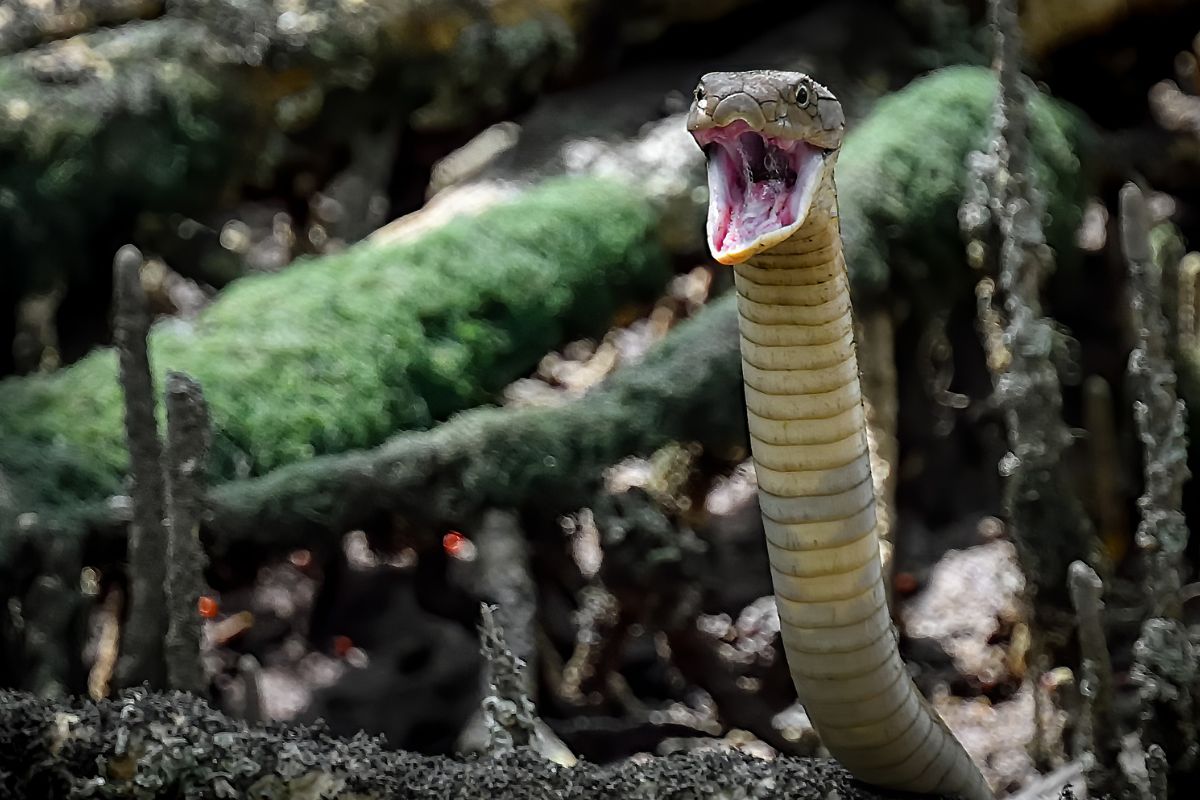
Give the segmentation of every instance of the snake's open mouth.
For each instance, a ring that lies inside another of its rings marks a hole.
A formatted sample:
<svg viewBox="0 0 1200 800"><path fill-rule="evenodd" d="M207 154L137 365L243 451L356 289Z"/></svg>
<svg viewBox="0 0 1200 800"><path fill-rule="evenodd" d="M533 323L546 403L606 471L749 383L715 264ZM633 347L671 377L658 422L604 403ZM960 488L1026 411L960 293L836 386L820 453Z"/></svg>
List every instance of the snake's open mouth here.
<svg viewBox="0 0 1200 800"><path fill-rule="evenodd" d="M717 261L727 264L738 263L788 238L805 220L820 180L825 154L822 149L803 141L766 136L739 120L727 126L696 131L694 136L707 155L710 198L707 225L710 250Z"/></svg>

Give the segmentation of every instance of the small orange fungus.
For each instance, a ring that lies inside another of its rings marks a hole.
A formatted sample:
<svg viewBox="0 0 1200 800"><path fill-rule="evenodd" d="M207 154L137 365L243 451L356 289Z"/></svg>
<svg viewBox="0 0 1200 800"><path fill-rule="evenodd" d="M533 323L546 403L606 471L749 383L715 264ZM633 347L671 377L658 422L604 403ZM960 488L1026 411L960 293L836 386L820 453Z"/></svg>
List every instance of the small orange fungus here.
<svg viewBox="0 0 1200 800"><path fill-rule="evenodd" d="M197 607L200 617L210 620L215 618L219 612L219 603L214 597L203 595L198 598Z"/></svg>
<svg viewBox="0 0 1200 800"><path fill-rule="evenodd" d="M451 530L444 535L442 542L443 548L446 553L452 557L458 558L462 556L469 546L469 542L465 536L459 532Z"/></svg>

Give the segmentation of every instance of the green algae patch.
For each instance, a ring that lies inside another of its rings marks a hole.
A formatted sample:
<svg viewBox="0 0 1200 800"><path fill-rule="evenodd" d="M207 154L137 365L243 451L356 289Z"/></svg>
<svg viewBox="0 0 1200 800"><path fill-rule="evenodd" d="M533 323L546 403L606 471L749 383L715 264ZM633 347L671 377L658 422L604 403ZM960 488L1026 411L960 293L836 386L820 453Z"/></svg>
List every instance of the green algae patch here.
<svg viewBox="0 0 1200 800"><path fill-rule="evenodd" d="M169 320L154 327L150 357L160 387L168 370L184 371L201 382L212 407L215 430L212 477L217 482L259 474L319 455L375 446L396 430L425 428L460 410L491 400L504 385L532 369L545 352L568 338L602 333L623 301L652 297L668 277L667 261L656 235L657 218L647 203L621 187L591 179L555 181L473 219L458 221L411 243L379 246L367 243L336 255L304 261L280 273L236 281L195 321ZM11 507L18 511L93 501L121 491L126 464L115 353L105 348L58 373L0 381L0 476L7 476Z"/></svg>

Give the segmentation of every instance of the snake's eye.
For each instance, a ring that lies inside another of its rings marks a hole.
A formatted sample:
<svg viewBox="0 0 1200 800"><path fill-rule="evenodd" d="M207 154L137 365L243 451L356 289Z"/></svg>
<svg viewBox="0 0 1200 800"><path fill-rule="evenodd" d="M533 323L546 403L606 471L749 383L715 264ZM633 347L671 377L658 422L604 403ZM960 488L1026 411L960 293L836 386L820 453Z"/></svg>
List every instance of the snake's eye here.
<svg viewBox="0 0 1200 800"><path fill-rule="evenodd" d="M694 91L694 100L698 102L704 99L706 95L703 85L697 85Z"/></svg>
<svg viewBox="0 0 1200 800"><path fill-rule="evenodd" d="M795 87L796 102L800 108L806 108L809 104L811 98L810 96L810 92L807 86L803 84L800 84Z"/></svg>

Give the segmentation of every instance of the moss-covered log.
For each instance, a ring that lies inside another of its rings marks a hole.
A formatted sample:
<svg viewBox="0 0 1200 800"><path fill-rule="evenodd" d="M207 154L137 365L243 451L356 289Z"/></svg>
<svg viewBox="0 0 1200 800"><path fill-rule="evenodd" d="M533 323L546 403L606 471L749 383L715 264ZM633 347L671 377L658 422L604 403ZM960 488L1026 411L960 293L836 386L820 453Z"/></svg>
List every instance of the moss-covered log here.
<svg viewBox="0 0 1200 800"><path fill-rule="evenodd" d="M431 432L399 436L377 451L314 461L217 491L209 532L227 544L256 540L265 547L298 546L367 523L382 512L432 530L469 521L477 509L528 505L568 511L589 501L599 472L626 455L647 453L670 441L695 441L725 449L743 444L740 378L733 307L726 298L677 330L644 361L622 370L583 399L567 407L545 410L480 410L467 413ZM974 276L962 261L956 214L965 181L965 156L984 139L995 80L984 70L954 68L918 82L887 101L851 136L842 156L841 205L848 252L857 273L856 292L878 296L889 282L917 281L944 305L968 294ZM1042 99L1036 105L1035 166L1055 189L1048 198L1055 215L1052 243L1068 256L1087 184L1082 160L1091 133L1081 118ZM933 269L958 270L941 276Z"/></svg>
<svg viewBox="0 0 1200 800"><path fill-rule="evenodd" d="M746 445L735 309L728 295L683 324L639 363L627 366L579 400L554 408L482 408L463 413L433 429L399 434L373 450L320 457L283 467L259 478L228 483L212 491L203 534L214 557L246 549L259 557L303 547L325 549L337 547L343 533L357 528L376 529L381 519L434 542L447 527L470 527L486 508L534 509L542 516L570 512L592 501L605 469L628 454L647 454L672 441L695 441L717 452ZM119 546L124 539L128 510L102 503L76 509L87 528ZM10 549L27 536L0 538ZM63 523L62 516L48 512L49 522ZM43 532L35 528L27 532L35 538Z"/></svg>
<svg viewBox="0 0 1200 800"><path fill-rule="evenodd" d="M731 297L725 297L677 329L642 361L624 368L578 401L557 408L479 409L466 412L431 430L401 434L372 451L315 459L276 471L260 479L229 484L214 492L206 531L215 550L253 543L257 552L283 552L299 546L333 546L343 532L388 518L402 527L439 536L448 527L473 524L477 514L490 507L532 509L543 515L570 512L592 501L604 470L628 454L646 454L672 441L696 441L716 451L742 446L745 440L736 321Z"/></svg>
<svg viewBox="0 0 1200 800"><path fill-rule="evenodd" d="M213 479L217 483L259 474L312 456L377 445L396 430L423 428L488 399L507 383L532 369L545 352L568 338L602 333L621 304L657 292L668 275L650 207L618 186L586 180L565 180L540 189L477 218L457 222L409 244L355 247L345 253L313 260L276 275L247 278L234 284L194 322L178 320L156 327L151 337L151 358L160 387L167 370L184 371L203 385L214 416ZM104 349L55 374L0 381L0 474L8 476L6 507L21 512L64 507L121 493L128 457L123 444L115 353Z"/></svg>
<svg viewBox="0 0 1200 800"><path fill-rule="evenodd" d="M462 761L386 750L380 739L363 736L340 740L319 727L252 727L226 717L190 695L130 692L115 700L60 702L40 700L28 694L0 691L0 793L12 800L83 796L119 800L250 797L278 800L339 796L396 800L443 800L485 797L502 800L539 796L583 800L614 800L638 797L712 799L775 796L804 800L881 800L898 796L864 787L831 761L783 757L768 762L740 752L704 751L599 766L585 762L565 768L523 749L501 757Z"/></svg>
<svg viewBox="0 0 1200 800"><path fill-rule="evenodd" d="M489 3L321 0L285 5L268 0L83 0L65 4L22 1L0 7L0 248L8 262L0 277L0 294L7 302L73 277L89 281L130 233L139 214L198 214L220 204L245 183L269 185L281 165L318 167L320 159L304 154L300 134L321 139L331 152L379 119L378 108L416 128L470 130L567 74L585 57L608 61L622 46L676 23L718 16L747 1L591 3L529 0ZM18 49L50 39L34 49Z"/></svg>
<svg viewBox="0 0 1200 800"><path fill-rule="evenodd" d="M260 472L317 454L373 445L398 428L420 428L482 399L573 324L597 324L638 275L655 275L650 211L617 191L566 183L394 251L368 248L234 287L197 328L160 330L154 350L157 367L186 370L200 379L212 398L218 429L218 478ZM462 517L481 502L507 508L550 492L565 503L587 500L586 478L629 453L645 452L673 439L734 442L732 427L742 416L732 313L719 306L675 335L653 357L619 375L581 404L551 411L478 411L428 434L399 437L378 451L315 461L217 491L210 532L220 537L305 541L350 527L385 509L445 521L447 508ZM965 156L983 140L995 82L986 71L962 68L925 78L886 101L850 136L842 157L841 210L857 293L877 297L891 284L944 304L967 297L974 275L964 263L955 217L965 181ZM61 506L118 492L125 457L120 447L111 355L102 352L52 378L0 382L0 414L13 420L13 430L0 439L0 472L9 474L10 512ZM1065 255L1072 247L1073 225L1083 201L1087 125L1042 100L1035 104L1035 152L1055 221L1051 241ZM539 292L557 279L578 287L577 293Z"/></svg>
<svg viewBox="0 0 1200 800"><path fill-rule="evenodd" d="M966 267L956 214L967 187L966 159L974 150L981 149L988 135L997 82L991 70L973 67L954 67L938 71L881 100L869 116L849 134L838 161L838 194L847 259L857 294L875 296L891 290L922 310L942 309L968 296L980 274ZM1095 133L1082 113L1040 94L1031 98L1032 165L1037 184L1047 187L1047 240L1065 267L1076 261L1075 236L1094 177Z"/></svg>

